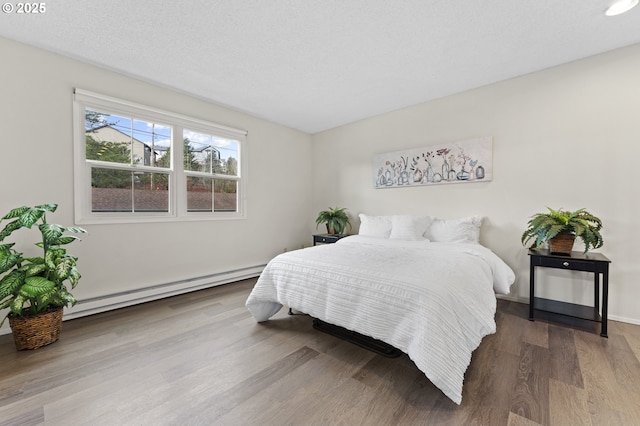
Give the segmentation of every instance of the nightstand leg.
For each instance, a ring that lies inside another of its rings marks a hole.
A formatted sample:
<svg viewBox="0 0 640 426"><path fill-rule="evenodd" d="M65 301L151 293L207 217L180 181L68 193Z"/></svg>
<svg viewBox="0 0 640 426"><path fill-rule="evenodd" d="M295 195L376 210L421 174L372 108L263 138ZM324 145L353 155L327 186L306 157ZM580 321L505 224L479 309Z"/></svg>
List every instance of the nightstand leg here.
<svg viewBox="0 0 640 426"><path fill-rule="evenodd" d="M600 312L600 296L599 292L600 282L600 273L595 271L594 276L594 305L596 312Z"/></svg>
<svg viewBox="0 0 640 426"><path fill-rule="evenodd" d="M532 321L534 320L534 301L535 295L534 297L535 291L534 287L535 285L535 266L532 257L530 263L530 292L529 315L529 320Z"/></svg>
<svg viewBox="0 0 640 426"><path fill-rule="evenodd" d="M603 274L602 301L602 306L601 331L600 335L603 337L608 337L607 333L608 299L608 267L606 268Z"/></svg>

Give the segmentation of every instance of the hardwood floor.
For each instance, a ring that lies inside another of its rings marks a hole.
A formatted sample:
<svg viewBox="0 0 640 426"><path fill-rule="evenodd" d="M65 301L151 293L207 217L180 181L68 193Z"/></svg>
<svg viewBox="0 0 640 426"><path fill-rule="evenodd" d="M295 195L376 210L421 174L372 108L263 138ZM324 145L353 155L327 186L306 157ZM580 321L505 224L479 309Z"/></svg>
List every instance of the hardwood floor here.
<svg viewBox="0 0 640 426"><path fill-rule="evenodd" d="M0 336L0 425L439 425L640 425L640 326L610 321L608 340L595 333L542 321L528 322L526 305L498 300L497 333L486 337L475 352L465 378L462 405L451 403L406 357L386 358L313 329L311 318L301 315L288 316L284 308L273 320L257 325L243 305L255 281L249 280L66 322L59 342L35 351L16 352L10 335Z"/></svg>

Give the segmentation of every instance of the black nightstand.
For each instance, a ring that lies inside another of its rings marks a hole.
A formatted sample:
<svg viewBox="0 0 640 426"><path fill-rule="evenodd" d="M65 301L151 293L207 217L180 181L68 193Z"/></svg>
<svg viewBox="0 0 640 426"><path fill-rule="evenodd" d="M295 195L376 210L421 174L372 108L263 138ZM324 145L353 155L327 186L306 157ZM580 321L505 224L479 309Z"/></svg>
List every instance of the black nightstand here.
<svg viewBox="0 0 640 426"><path fill-rule="evenodd" d="M534 311L538 310L601 323L601 336L607 337L608 293L608 277L610 260L605 256L599 253L591 253L573 252L569 255L553 255L547 250L529 250L530 262L530 289L529 320L534 320ZM594 273L594 306L588 306L535 297L535 266L590 272ZM600 315L600 275L602 275L602 315Z"/></svg>
<svg viewBox="0 0 640 426"><path fill-rule="evenodd" d="M316 234L314 235L313 236L313 244L314 246L318 244L329 244L334 243L340 239L345 237L349 235L345 234Z"/></svg>

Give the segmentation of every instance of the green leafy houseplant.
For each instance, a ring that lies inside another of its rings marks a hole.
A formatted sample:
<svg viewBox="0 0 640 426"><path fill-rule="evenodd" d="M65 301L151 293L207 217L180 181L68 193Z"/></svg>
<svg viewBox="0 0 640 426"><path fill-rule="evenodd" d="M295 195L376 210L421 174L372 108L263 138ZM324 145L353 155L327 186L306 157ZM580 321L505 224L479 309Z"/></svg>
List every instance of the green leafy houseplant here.
<svg viewBox="0 0 640 426"><path fill-rule="evenodd" d="M529 248L537 248L544 243L552 240L566 234L572 235L574 240L578 236L584 244L584 252L601 247L603 244L603 239L600 231L602 228L602 223L600 219L587 211L583 208L575 211L563 211L562 209L556 210L548 208L549 213L540 213L533 215L528 222L528 226L522 235L521 240L522 244L525 245L532 240L532 244Z"/></svg>
<svg viewBox="0 0 640 426"><path fill-rule="evenodd" d="M348 217L346 213L346 208L341 208L335 207L319 212L316 222L316 229L321 223L326 223L328 234L343 234L348 226L351 230L351 225Z"/></svg>
<svg viewBox="0 0 640 426"><path fill-rule="evenodd" d="M1 327L8 316L17 317L43 313L50 309L71 306L77 302L67 287L75 288L81 276L76 267L77 257L70 255L63 246L79 238L64 232L85 233L84 229L76 227L66 227L46 222L46 212L55 212L58 204L44 204L33 207L21 207L13 209L0 219L0 223L6 220L10 221L0 232L0 310L9 308L9 312L0 323ZM31 228L37 224L43 240L35 244L42 249L44 255L36 257L27 257L13 248L15 244L2 242L15 231L22 228Z"/></svg>

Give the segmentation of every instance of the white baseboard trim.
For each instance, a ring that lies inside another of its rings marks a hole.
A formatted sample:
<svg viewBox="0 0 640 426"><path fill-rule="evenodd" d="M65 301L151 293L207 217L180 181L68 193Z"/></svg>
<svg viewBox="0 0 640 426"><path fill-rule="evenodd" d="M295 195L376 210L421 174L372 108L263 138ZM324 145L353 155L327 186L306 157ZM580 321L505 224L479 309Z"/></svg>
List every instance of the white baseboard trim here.
<svg viewBox="0 0 640 426"><path fill-rule="evenodd" d="M117 309L190 292L252 278L259 276L266 265L258 265L249 267L175 281L117 293L81 300L73 307L64 309L63 321ZM0 335L11 333L7 320L5 325L0 330Z"/></svg>
<svg viewBox="0 0 640 426"><path fill-rule="evenodd" d="M608 315L608 319L611 320L627 323L636 325L640 325L640 320L631 318L622 317L614 315Z"/></svg>

